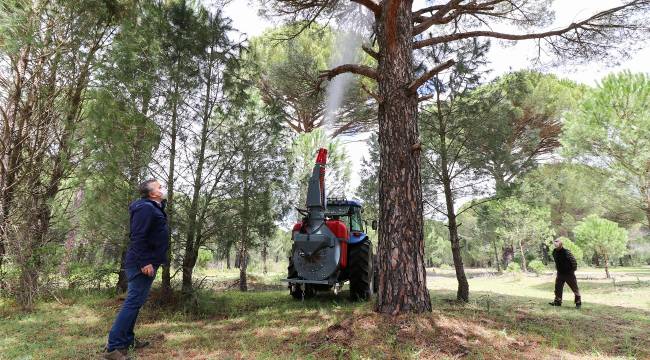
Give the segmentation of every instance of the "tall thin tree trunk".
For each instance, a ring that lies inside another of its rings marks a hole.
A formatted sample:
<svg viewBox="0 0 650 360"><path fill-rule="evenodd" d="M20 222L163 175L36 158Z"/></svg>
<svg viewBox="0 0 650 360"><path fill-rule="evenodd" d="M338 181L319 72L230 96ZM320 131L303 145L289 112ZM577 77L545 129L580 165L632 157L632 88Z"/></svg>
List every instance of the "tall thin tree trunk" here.
<svg viewBox="0 0 650 360"><path fill-rule="evenodd" d="M226 251L226 267L227 269L231 269L231 244L228 244Z"/></svg>
<svg viewBox="0 0 650 360"><path fill-rule="evenodd" d="M496 266L499 273L501 272L501 267L500 260L498 252L498 248L497 245L496 240L493 236L491 240L493 240L492 241L495 259Z"/></svg>
<svg viewBox="0 0 650 360"><path fill-rule="evenodd" d="M183 260L183 285L182 283L183 294L187 297L192 291L192 273L198 257L198 252L201 245L201 233L202 221L199 217L199 209L200 203L201 187L203 180L203 171L209 132L209 124L212 113L210 104L214 100L211 96L212 85L213 81L212 72L214 59L210 58L205 76L205 89L202 119L202 123L199 150L196 156L196 170L194 176L193 193L192 200L188 214L188 228L186 238L185 257ZM214 56L216 48L211 47L210 56ZM190 276L186 276L186 271Z"/></svg>
<svg viewBox="0 0 650 360"><path fill-rule="evenodd" d="M248 290L247 281L247 273L248 257L248 253L246 248L243 243L239 252L240 260L240 264L239 268L240 270L240 274L239 287L240 291L245 292Z"/></svg>
<svg viewBox="0 0 650 360"><path fill-rule="evenodd" d="M263 267L263 274L267 274L268 270L267 267L268 247L267 243L265 241L262 246L261 257L262 255Z"/></svg>
<svg viewBox="0 0 650 360"><path fill-rule="evenodd" d="M174 207L175 166L177 133L178 129L177 123L178 109L178 83L175 83L172 108L171 130L170 139L170 151L169 155L170 159L167 182L168 200L165 210L167 217L168 226L170 230L168 239L169 243L169 247L167 253L168 264L163 265L162 278L162 290L164 294L171 294L171 274L172 250L172 236L175 218ZM190 285L191 283L191 276L190 278Z"/></svg>
<svg viewBox="0 0 650 360"><path fill-rule="evenodd" d="M244 165L243 178L243 186L242 193L243 207L241 215L242 223L242 228L240 234L241 237L240 242L240 248L238 253L239 257L240 281L239 285L240 291L248 291L247 282L248 248L247 249L250 238L248 230L250 211L249 204L250 190L248 181L249 177L250 164L250 160L247 149L245 147L243 154Z"/></svg>
<svg viewBox="0 0 650 360"><path fill-rule="evenodd" d="M417 118L417 93L408 89L414 78L414 66L412 44L413 21L411 11L412 1L381 1L382 10L377 20L377 39L379 44L378 75L378 85L380 101L378 111L380 159L379 182L379 193L380 215L378 256L379 262L379 288L375 310L381 313L396 314L407 312L420 312L431 311L430 297L427 288L424 255L423 208L420 172L419 133Z"/></svg>
<svg viewBox="0 0 650 360"><path fill-rule="evenodd" d="M464 270L464 266L461 253L460 242L458 234L458 225L456 219L453 196L451 188L451 181L448 179L443 180L444 189L447 206L448 225L449 233L449 239L451 243L452 255L454 263L455 272L458 284L457 291L457 300L467 302L469 301L469 285ZM447 167L443 164L443 169Z"/></svg>
<svg viewBox="0 0 650 360"><path fill-rule="evenodd" d="M522 263L521 265L524 272L527 272L527 264L525 254L522 243L521 239L518 240L519 248L522 260L521 259Z"/></svg>

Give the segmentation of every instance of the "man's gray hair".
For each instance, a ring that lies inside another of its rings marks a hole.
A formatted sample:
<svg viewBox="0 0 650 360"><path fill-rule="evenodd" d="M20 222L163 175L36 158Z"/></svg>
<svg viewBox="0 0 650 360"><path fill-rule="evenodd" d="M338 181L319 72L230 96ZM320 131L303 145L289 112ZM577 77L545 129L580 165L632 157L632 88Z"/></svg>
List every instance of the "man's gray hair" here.
<svg viewBox="0 0 650 360"><path fill-rule="evenodd" d="M145 198L149 197L150 192L153 191L152 184L159 181L156 181L158 180L152 178L152 179L145 180L144 182L140 183L138 187L138 191L141 197Z"/></svg>

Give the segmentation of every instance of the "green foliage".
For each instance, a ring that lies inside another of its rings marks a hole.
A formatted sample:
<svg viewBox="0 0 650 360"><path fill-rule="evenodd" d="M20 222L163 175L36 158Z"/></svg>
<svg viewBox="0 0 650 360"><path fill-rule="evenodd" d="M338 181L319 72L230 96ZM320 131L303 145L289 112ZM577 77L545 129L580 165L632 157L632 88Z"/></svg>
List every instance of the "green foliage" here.
<svg viewBox="0 0 650 360"><path fill-rule="evenodd" d="M583 249L591 254L595 253L599 256L604 257L606 262L616 259L624 255L627 251L626 247L628 240L628 232L616 223L606 219L601 218L595 215L591 215L579 223L574 230L577 244Z"/></svg>
<svg viewBox="0 0 650 360"><path fill-rule="evenodd" d="M379 218L379 183L378 179L379 173L379 145L377 133L373 133L370 137L367 142L369 157L362 159L360 174L360 182L356 192L357 196L363 201L364 211L364 217L369 220L375 220Z"/></svg>
<svg viewBox="0 0 650 360"><path fill-rule="evenodd" d="M448 231L442 222L431 220L425 220L424 229L425 259L427 266L440 267L443 265L449 265L453 264L453 260L451 250L450 243L448 239Z"/></svg>
<svg viewBox="0 0 650 360"><path fill-rule="evenodd" d="M645 74L633 74L628 72L606 76L599 85L587 94L579 109L568 115L562 140L566 155L575 156L584 161L607 167L615 173L616 179L625 187L632 188L636 192L637 206L643 209L650 209L650 204L646 196L648 189L648 164L650 160L650 109L647 105L650 101L650 77Z"/></svg>
<svg viewBox="0 0 650 360"><path fill-rule="evenodd" d="M551 213L551 222L556 234L568 234L576 225L578 221L588 215L593 214L614 219L623 224L630 225L644 220L644 214L636 207L630 206L634 201L631 197L628 190L619 186L611 180L613 176L610 171L581 164L563 163L556 164L546 164L531 172L524 178L516 195L525 202L541 206L549 206Z"/></svg>
<svg viewBox="0 0 650 360"><path fill-rule="evenodd" d="M198 255L196 263L196 267L201 269L205 269L213 259L213 252L210 250L204 248L200 248L198 252Z"/></svg>
<svg viewBox="0 0 650 360"><path fill-rule="evenodd" d="M501 219L501 223L496 230L497 235L501 237L506 244L510 244L516 251L523 252L522 257L530 249L539 249L541 244L546 243L552 238L552 231L550 227L549 216L549 208L544 208L532 207L513 198L510 198L496 203L498 214Z"/></svg>
<svg viewBox="0 0 650 360"><path fill-rule="evenodd" d="M542 261L536 259L531 261L528 265L528 269L538 275L542 274L546 269L546 267L542 262Z"/></svg>
<svg viewBox="0 0 650 360"><path fill-rule="evenodd" d="M338 51L336 38L342 35L325 26L314 26L303 28L304 23L294 23L272 29L251 40L252 57L258 62L261 69L261 76L258 84L265 102L278 107L284 114L284 124L296 133L307 133L324 126L332 126L335 130L335 134L351 133L371 127L376 121L375 104L369 104L369 95L361 88L362 77L355 78L347 89L340 108L335 117L335 124L326 124L326 91L315 92L319 75L331 65L333 56ZM369 62L368 55L359 53L355 62ZM300 33L286 40L288 34L293 34Z"/></svg>
<svg viewBox="0 0 650 360"><path fill-rule="evenodd" d="M510 262L507 267L506 272L511 273L518 274L516 273L521 273L521 267L519 263L515 262Z"/></svg>
<svg viewBox="0 0 650 360"><path fill-rule="evenodd" d="M539 158L552 152L560 145L558 139L561 129L560 119L564 112L575 104L575 100L581 90L578 86L567 81L562 81L553 76L530 71L520 71L507 74L489 83L478 88L470 94L467 103L471 109L470 113L476 124L472 129L474 143L469 147L482 150L471 153L478 167L483 167L496 182L497 196L506 194L513 179L529 171L536 166Z"/></svg>
<svg viewBox="0 0 650 360"><path fill-rule="evenodd" d="M64 274L70 289L77 288L94 288L98 289L102 287L108 288L114 286L112 282L116 273L114 266L110 263L90 264L83 262L74 262L68 265L67 274Z"/></svg>
<svg viewBox="0 0 650 360"><path fill-rule="evenodd" d="M294 206L304 207L308 183L315 161L318 148L326 148L328 152L326 181L327 197L345 196L351 173L351 164L346 152L346 149L339 139L330 140L323 129L317 129L309 133L300 134L295 137L291 145L289 161L293 169L292 188L294 194L294 198L299 201Z"/></svg>

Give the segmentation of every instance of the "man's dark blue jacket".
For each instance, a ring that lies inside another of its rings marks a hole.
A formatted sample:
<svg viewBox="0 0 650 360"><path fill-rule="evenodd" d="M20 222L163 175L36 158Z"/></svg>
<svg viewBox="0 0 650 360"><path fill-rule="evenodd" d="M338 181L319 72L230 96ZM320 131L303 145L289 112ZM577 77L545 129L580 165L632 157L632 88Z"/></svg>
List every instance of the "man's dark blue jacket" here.
<svg viewBox="0 0 650 360"><path fill-rule="evenodd" d="M149 264L156 266L168 263L167 252L169 245L169 231L166 214L161 206L156 202L149 199L140 199L135 201L129 206L130 218L130 243L126 255L125 268L131 268L136 267L139 269Z"/></svg>

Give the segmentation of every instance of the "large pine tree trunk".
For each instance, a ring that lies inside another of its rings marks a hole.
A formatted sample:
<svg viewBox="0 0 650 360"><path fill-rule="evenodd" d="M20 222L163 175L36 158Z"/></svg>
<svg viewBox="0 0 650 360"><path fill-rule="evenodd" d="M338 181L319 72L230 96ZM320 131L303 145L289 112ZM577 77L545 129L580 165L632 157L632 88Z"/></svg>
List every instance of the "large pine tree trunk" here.
<svg viewBox="0 0 650 360"><path fill-rule="evenodd" d="M412 40L412 1L389 0L382 2L381 16L377 20L377 37L379 45L378 80L380 102L378 111L380 155L379 186L380 219L378 255L380 271L379 286L376 308L378 312L392 314L431 311L431 304L426 282L424 255L422 193L420 176L419 135L417 119L417 94L409 91L408 86L414 79Z"/></svg>

